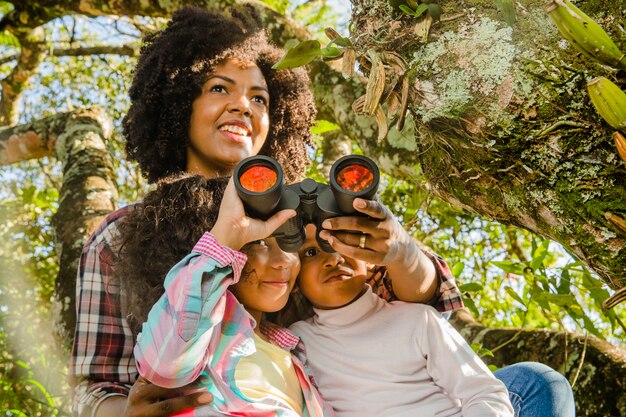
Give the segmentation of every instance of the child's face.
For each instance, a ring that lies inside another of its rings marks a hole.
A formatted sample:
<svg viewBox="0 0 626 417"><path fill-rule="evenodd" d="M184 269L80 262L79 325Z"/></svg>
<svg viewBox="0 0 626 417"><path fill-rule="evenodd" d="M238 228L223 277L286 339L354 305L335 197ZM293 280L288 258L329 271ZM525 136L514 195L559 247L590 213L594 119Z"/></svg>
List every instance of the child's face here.
<svg viewBox="0 0 626 417"><path fill-rule="evenodd" d="M306 240L299 252L301 267L298 279L298 285L303 294L315 307L329 309L341 307L348 304L357 298L363 290L367 275L366 262L343 256L338 253L327 253L320 249L315 237L315 226L309 224L306 228Z"/></svg>
<svg viewBox="0 0 626 417"><path fill-rule="evenodd" d="M297 254L284 252L278 247L275 237L248 243L242 250L249 257L239 282L231 287L233 293L251 315L258 321L263 313L274 312L283 308L286 304L295 284L296 278L300 269L300 262Z"/></svg>

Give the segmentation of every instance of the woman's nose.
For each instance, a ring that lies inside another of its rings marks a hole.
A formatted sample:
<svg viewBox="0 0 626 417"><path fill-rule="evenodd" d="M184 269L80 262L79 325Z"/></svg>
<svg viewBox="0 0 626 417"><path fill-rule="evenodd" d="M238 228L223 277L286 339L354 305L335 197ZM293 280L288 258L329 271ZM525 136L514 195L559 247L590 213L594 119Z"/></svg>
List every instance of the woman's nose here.
<svg viewBox="0 0 626 417"><path fill-rule="evenodd" d="M230 101L226 109L230 112L239 113L249 116L251 115L250 100L245 95L241 94L234 94L231 101Z"/></svg>

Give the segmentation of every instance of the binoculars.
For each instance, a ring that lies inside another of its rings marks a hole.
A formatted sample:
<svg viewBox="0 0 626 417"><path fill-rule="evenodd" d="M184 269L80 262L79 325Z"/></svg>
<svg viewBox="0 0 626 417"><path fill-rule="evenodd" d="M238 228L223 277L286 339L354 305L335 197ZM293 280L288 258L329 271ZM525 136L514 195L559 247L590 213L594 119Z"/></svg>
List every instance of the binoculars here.
<svg viewBox="0 0 626 417"><path fill-rule="evenodd" d="M341 158L332 165L330 172L330 185L319 183L309 178L297 183L285 186L282 169L275 160L266 156L259 155L246 158L237 164L234 171L234 182L239 196L242 201L247 214L251 217L266 220L278 211L285 209L293 209L297 213L272 234L281 249L286 252L297 252L304 242L306 225L310 223L317 227L316 238L321 249L327 252L334 252L331 246L319 236L322 222L328 218L347 215L366 216L353 208L353 201L356 197L371 200L377 191L380 178L378 167L371 159L358 155L349 155Z"/></svg>

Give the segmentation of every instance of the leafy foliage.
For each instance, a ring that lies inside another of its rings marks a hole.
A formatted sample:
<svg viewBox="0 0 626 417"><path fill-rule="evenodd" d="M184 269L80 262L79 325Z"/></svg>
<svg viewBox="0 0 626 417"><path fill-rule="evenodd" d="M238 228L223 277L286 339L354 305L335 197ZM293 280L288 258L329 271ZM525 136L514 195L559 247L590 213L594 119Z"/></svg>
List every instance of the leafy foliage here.
<svg viewBox="0 0 626 417"><path fill-rule="evenodd" d="M398 181L388 177L388 185L382 194L383 201L409 226L415 237L444 258L450 265L464 296L464 302L479 322L489 327L512 327L545 328L584 332L621 345L626 339L626 327L620 318L624 307L606 311L602 309L602 303L610 294L602 281L555 243L537 236L527 231L489 221L458 210L422 191L417 178L414 182Z"/></svg>
<svg viewBox="0 0 626 417"><path fill-rule="evenodd" d="M466 304L484 325L493 327L508 326L567 329L586 332L616 343L625 343L626 333L623 321L624 307L605 312L600 305L609 294L601 281L557 245L523 230L490 222L454 208L426 193L419 177L405 182L384 176L381 197L418 240L445 258L458 280ZM62 174L56 162L46 159L0 169L0 321L0 409L16 416L68 415L70 397L66 379L67 352L59 350L52 335L54 311L54 281L58 268L50 220L58 205L58 191ZM119 137L119 123L127 108L127 91L134 62L132 58L106 55L89 57L61 57L48 59L25 91L21 114L21 122L82 106L98 105L105 108L117 124L111 147L115 158L122 205L137 200L147 187L134 166L125 161ZM63 17L46 26L52 46L71 45L76 38L87 44L106 37L121 42L138 42L139 33L133 27L105 18ZM295 4L282 0L267 0L278 12L288 11L307 26L314 37L319 37L326 26L340 27L325 1L314 1ZM348 46L343 37L324 47L316 40L291 49L287 65L302 65L317 57L331 58L339 56L342 48ZM10 40L0 37L0 56L16 52ZM313 133L319 135L337 128L333 124L320 120ZM423 16L425 2L405 3L414 15ZM326 180L314 163L308 175L319 181ZM495 0L508 22L511 12L504 7L510 2ZM0 1L0 14L10 11L10 3ZM0 66L0 75L6 75L12 68L11 63ZM478 344L474 349L481 354L491 354ZM321 163L321 154L312 152L312 158ZM116 33L105 32L111 27L124 28ZM163 22L143 22L155 26Z"/></svg>

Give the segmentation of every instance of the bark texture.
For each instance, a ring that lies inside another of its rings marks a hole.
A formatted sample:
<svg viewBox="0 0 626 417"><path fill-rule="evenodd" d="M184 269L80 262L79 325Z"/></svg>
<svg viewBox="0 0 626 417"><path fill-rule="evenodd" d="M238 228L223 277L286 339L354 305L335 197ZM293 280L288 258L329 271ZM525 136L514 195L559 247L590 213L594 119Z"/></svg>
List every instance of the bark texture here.
<svg viewBox="0 0 626 417"><path fill-rule="evenodd" d="M59 208L53 219L60 269L56 280L57 314L59 340L71 342L75 325L75 290L77 265L84 242L106 215L117 207L118 196L111 154L107 146L107 141L112 131L112 122L106 114L98 109L85 109L66 113L62 113L27 124L3 130L0 134L0 160L4 164L35 157L53 156L63 163L63 178L59 196ZM21 149L26 152L12 152Z"/></svg>
<svg viewBox="0 0 626 417"><path fill-rule="evenodd" d="M410 111L413 116L402 141L386 144L405 151L389 159L401 167L397 171L414 170L417 162L433 193L453 204L502 223L520 226L557 241L592 268L614 289L626 286L626 232L606 218L606 213L626 218L626 167L617 155L611 136L613 130L595 113L586 92L586 82L598 75L615 76L610 71L583 58L561 37L546 14L544 1L530 0L515 2L517 21L512 29L506 24L492 1L439 1L444 10L441 22L433 24L426 43L416 36L419 22L378 0L354 0L351 39L362 57L369 50L397 52L407 61L411 90ZM619 44L622 36L619 30L620 21L602 20L602 16L621 16L621 1L579 1L576 5L605 25ZM376 135L367 136L361 140L373 144Z"/></svg>
<svg viewBox="0 0 626 417"><path fill-rule="evenodd" d="M451 321L469 343L481 343L485 348L494 350L494 357L483 357L484 362L501 367L515 363L526 361L541 362L565 375L573 386L578 416L626 416L626 349L615 346L594 337L548 330L501 329L491 329L478 324L465 309L453 314Z"/></svg>

